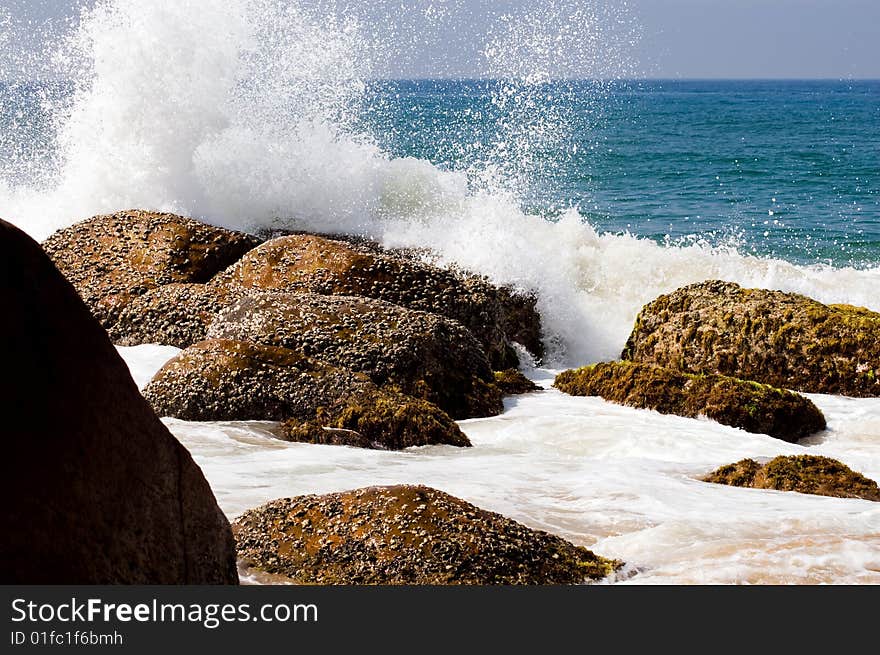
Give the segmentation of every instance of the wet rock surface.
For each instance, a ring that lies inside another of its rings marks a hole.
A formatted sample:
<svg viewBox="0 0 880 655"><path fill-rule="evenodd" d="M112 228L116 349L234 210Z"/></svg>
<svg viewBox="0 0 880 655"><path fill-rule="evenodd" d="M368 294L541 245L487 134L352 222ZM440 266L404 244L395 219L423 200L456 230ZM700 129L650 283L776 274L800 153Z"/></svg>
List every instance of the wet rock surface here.
<svg viewBox="0 0 880 655"><path fill-rule="evenodd" d="M379 390L366 376L332 366L285 348L225 339L201 341L184 350L162 368L142 392L159 415L195 421L242 420L266 420L283 421L282 437L291 441L390 449L429 444L471 445L451 418L433 404L408 397L393 390Z"/></svg>
<svg viewBox="0 0 880 655"><path fill-rule="evenodd" d="M412 310L371 298L301 294L255 293L241 298L218 315L208 330L207 336L212 339L231 339L287 348L349 370L366 373L379 386L394 386L404 393L433 402L455 419L497 415L503 410L500 391L494 386L494 376L482 348L470 332L458 323L439 315Z"/></svg>
<svg viewBox="0 0 880 655"><path fill-rule="evenodd" d="M231 265L261 241L257 237L212 226L173 214L128 210L109 215L96 216L56 232L43 242L43 247L59 270L72 284L103 327L111 327L127 304L151 289L170 283L204 282Z"/></svg>
<svg viewBox="0 0 880 655"><path fill-rule="evenodd" d="M208 328L218 313L241 295L232 290L194 283L172 283L153 289L129 302L120 313L117 320L108 331L113 342L122 346L134 346L142 344L159 344L185 348L205 339Z"/></svg>
<svg viewBox="0 0 880 655"><path fill-rule="evenodd" d="M401 485L388 487L370 487L347 492L279 499L246 512L233 522L240 560L246 565L273 574L282 574L297 584L575 584L606 577L622 566L622 562L604 558L559 537L533 529L429 487Z"/></svg>
<svg viewBox="0 0 880 655"><path fill-rule="evenodd" d="M159 415L193 421L268 420L280 421L293 417L304 419L312 418L318 407L334 402L348 394L370 390L374 387L367 378L306 357L299 353L283 348L226 339L213 339L200 342L182 351L162 367L144 389L143 394Z"/></svg>
<svg viewBox="0 0 880 655"><path fill-rule="evenodd" d="M472 332L484 348L493 367L500 369L517 366L518 359L509 342L515 341L523 345L538 359L543 355L540 318L535 308L536 298L491 284L484 278L455 269L448 269L427 263L414 251L384 249L372 242L337 236L333 237L308 234L294 234L274 238L261 245L215 279L211 284L288 292L306 292L327 295L360 296L382 300L413 309L439 314L458 321Z"/></svg>
<svg viewBox="0 0 880 655"><path fill-rule="evenodd" d="M340 445L397 450L416 446L435 445L448 445L468 448L472 444L453 420L433 403L384 389L377 389L345 397L326 407L319 408L315 418L307 421L291 420L285 421L281 427L283 438L292 441L321 444Z"/></svg>
<svg viewBox="0 0 880 655"><path fill-rule="evenodd" d="M760 489L770 489L845 498L855 498L876 501L880 501L880 490L876 482L851 469L837 460L822 456L800 455L796 456L779 456L762 465L752 459L744 459L732 464L721 467L702 479L708 482Z"/></svg>
<svg viewBox="0 0 880 655"><path fill-rule="evenodd" d="M792 442L824 429L826 424L823 414L809 399L789 391L762 384L719 375L694 375L653 365L628 362L608 362L562 372L555 379L553 386L568 394L582 396L599 396L609 401L628 406L655 410L662 413L694 418L704 416L720 423L755 433L767 434L773 437Z"/></svg>
<svg viewBox="0 0 880 655"><path fill-rule="evenodd" d="M0 473L4 501L0 512L5 531L0 544L0 582L10 584L238 584L235 547L231 529L199 467L144 400L103 328L35 241L10 224L0 221L0 299L11 320L0 321L0 355L4 364L0 382L0 408L4 417L4 453Z"/></svg>
<svg viewBox="0 0 880 655"><path fill-rule="evenodd" d="M730 282L710 281L684 287L670 294L661 296L642 309L622 354L623 359L656 364L694 373L718 373L761 382L797 391L846 395L859 397L880 396L880 314L862 308L845 305L826 305L801 295L761 289L747 289Z"/></svg>

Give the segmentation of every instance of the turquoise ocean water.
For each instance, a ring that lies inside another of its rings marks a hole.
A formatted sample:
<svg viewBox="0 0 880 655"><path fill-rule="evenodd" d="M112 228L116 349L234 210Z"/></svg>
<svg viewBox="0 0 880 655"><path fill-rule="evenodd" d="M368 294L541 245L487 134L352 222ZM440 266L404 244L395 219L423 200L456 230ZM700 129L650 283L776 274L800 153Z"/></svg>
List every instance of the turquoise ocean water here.
<svg viewBox="0 0 880 655"><path fill-rule="evenodd" d="M573 205L600 231L627 232L661 241L705 240L711 245L734 245L740 252L800 262L862 267L880 264L880 81L650 81L556 83L546 87L532 111L546 111L556 103L567 103L561 115L563 137L551 141L553 148L543 148L529 173L529 208L549 214ZM425 158L447 169L466 169L493 155L492 140L508 136L499 132L498 81L404 81L374 84L364 122L393 155ZM519 118L528 130L528 114Z"/></svg>

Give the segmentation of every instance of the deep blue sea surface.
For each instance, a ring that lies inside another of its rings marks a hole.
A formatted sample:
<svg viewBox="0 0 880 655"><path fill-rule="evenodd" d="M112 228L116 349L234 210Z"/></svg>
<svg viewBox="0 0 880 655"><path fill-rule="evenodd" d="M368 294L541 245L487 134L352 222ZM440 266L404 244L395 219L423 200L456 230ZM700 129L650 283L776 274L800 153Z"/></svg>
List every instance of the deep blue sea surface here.
<svg viewBox="0 0 880 655"><path fill-rule="evenodd" d="M531 185L526 198L532 209L549 213L574 205L599 229L682 242L701 238L713 245L733 244L740 252L775 257L799 263L828 263L840 266L876 266L880 261L880 81L761 81L625 81L603 84L583 82L553 84L527 94L529 102L498 104L500 82L470 81L400 81L373 84L363 120L384 146L396 155L424 158L449 169L465 169L493 160L517 173L517 156L528 160L522 175ZM533 130L551 131L549 138L535 136Z"/></svg>

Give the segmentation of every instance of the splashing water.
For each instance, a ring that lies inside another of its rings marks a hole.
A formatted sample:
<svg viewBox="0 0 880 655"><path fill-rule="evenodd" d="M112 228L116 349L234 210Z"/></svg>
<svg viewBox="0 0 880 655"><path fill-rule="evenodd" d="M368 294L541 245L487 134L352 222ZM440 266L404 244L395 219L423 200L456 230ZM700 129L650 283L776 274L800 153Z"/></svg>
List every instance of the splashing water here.
<svg viewBox="0 0 880 655"><path fill-rule="evenodd" d="M572 113L570 99L583 88L563 82L568 76L613 77L629 70L622 36L606 27L620 17L596 3L533 3L515 11L490 13L478 55L491 85L494 137L462 170L444 170L422 159L390 157L371 134L357 128L368 79L387 72L394 58L413 51L415 35L429 36L430 30L402 32L401 24L438 25L462 19L463 3L380 3L384 18L376 21L376 10L334 2L310 3L234 0L229 2L101 0L86 8L50 57L73 88L50 108L52 161L31 156L3 169L0 185L1 213L37 238L87 216L132 207L172 211L241 230L275 227L362 234L392 245L431 247L442 259L538 294L551 363L577 364L618 356L638 309L659 294L690 282L721 276L748 285L796 290L823 300L874 306L879 271L807 267L739 255L735 250L701 245L667 247L628 235L599 234L574 207L528 212L574 145L567 143L574 121L595 120L595 116ZM594 103L602 105L601 84Z"/></svg>

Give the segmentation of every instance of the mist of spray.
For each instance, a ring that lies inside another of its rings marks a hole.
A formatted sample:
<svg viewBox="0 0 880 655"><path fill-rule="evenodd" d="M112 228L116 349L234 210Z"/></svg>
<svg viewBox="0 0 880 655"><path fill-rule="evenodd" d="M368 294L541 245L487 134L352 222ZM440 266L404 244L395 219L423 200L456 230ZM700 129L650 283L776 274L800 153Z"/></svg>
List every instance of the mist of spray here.
<svg viewBox="0 0 880 655"><path fill-rule="evenodd" d="M870 304L879 273L801 268L701 246L665 247L629 236L599 235L574 207L536 213L527 208L540 203L541 188L582 144L571 142L573 121L596 120L596 114L571 111L587 87L568 78L606 78L632 71L626 48L633 30L619 28L625 14L596 2L521 2L508 12L493 7L476 20L464 2L299 3L268 0L151 0L99 0L85 9L44 55L65 78L70 92L46 100L49 159L26 154L0 170L0 213L40 239L60 227L96 214L134 207L177 212L236 229L272 227L361 234L389 244L432 248L443 262L455 262L499 282L537 293L552 364L578 364L617 356L641 304L682 284L712 277L801 291L821 299ZM492 81L493 137L475 161L459 171L442 170L427 160L390 157L374 135L357 128L368 80L391 73L397 64L411 71L424 63L417 52L452 52L443 35L460 33L477 42L475 66ZM598 83L588 104L600 108L605 97Z"/></svg>

